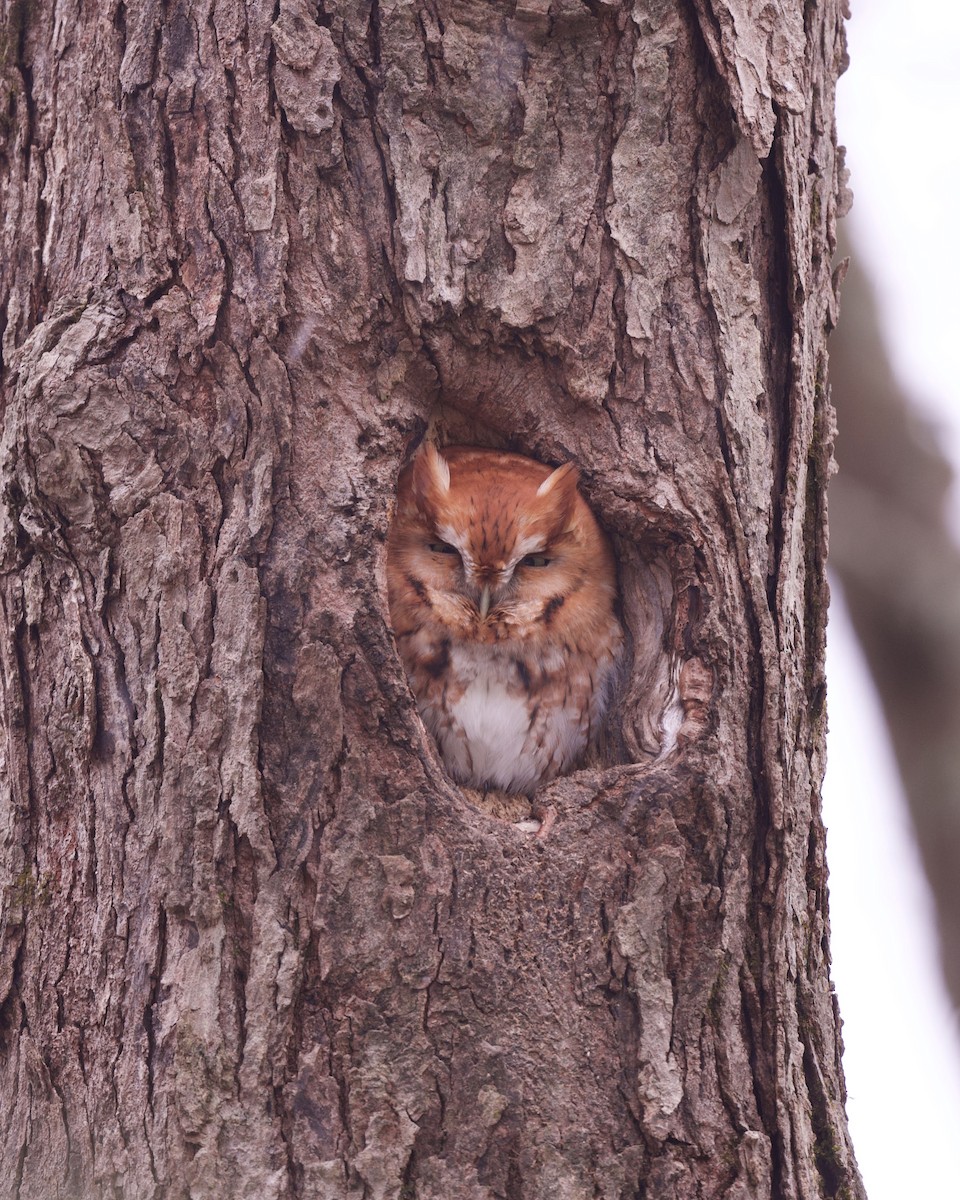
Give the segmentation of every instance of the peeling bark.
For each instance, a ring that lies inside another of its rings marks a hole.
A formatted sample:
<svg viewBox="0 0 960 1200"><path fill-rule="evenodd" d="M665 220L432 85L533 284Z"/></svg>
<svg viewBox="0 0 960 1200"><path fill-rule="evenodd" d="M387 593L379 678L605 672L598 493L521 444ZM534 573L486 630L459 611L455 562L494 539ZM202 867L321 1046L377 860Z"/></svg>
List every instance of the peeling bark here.
<svg viewBox="0 0 960 1200"><path fill-rule="evenodd" d="M833 421L825 388L825 338L836 311L830 272L840 173L831 106L844 46L838 0L757 4L728 0L458 4L208 0L68 5L4 0L0 144L2 360L0 982L0 1161L17 1197L341 1197L345 1200L579 1200L593 1197L862 1197L845 1123L837 1014L829 982L820 782L823 766L824 499ZM384 541L398 469L410 444L431 423L441 436L580 464L585 491L617 547L631 659L602 761L541 791L556 817L542 839L479 811L444 775L409 694L385 616Z"/></svg>

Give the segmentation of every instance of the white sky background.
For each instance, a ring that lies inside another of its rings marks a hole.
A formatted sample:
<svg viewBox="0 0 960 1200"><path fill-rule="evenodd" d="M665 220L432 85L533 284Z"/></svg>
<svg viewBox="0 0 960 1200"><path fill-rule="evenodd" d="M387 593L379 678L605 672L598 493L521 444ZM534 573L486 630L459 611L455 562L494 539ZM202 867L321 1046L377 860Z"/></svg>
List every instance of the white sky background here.
<svg viewBox="0 0 960 1200"><path fill-rule="evenodd" d="M960 1195L960 1040L953 1011L940 980L930 901L877 701L835 583L828 638L829 769L823 793L830 881L833 973L842 1013L849 1115L854 1144L870 1200L956 1200ZM852 0L853 16L847 27L852 66L840 82L838 109L839 140L847 146L855 203L848 225L855 251L877 288L888 348L900 381L939 429L943 447L960 468L960 385L957 381L957 347L960 336L960 245L955 233L960 180L960 4L946 0L908 6L901 0ZM955 486L951 511L955 530L960 531L960 493Z"/></svg>

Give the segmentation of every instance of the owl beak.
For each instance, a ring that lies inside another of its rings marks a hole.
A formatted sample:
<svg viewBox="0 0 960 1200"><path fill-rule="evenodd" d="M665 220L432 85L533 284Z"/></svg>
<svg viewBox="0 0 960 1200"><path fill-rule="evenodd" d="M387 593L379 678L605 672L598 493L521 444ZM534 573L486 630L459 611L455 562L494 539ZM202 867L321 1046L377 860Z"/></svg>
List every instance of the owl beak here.
<svg viewBox="0 0 960 1200"><path fill-rule="evenodd" d="M479 608L481 619L485 619L490 609L491 603L491 590L489 585L485 585L482 590L479 603Z"/></svg>

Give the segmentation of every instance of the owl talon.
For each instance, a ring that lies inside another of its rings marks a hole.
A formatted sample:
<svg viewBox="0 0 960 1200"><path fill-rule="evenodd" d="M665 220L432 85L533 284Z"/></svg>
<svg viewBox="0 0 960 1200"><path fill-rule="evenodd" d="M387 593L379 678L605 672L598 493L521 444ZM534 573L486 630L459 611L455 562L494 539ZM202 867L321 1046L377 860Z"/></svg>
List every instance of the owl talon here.
<svg viewBox="0 0 960 1200"><path fill-rule="evenodd" d="M545 840L550 834L556 822L558 814L555 805L549 805L543 812L538 831L535 833L538 839Z"/></svg>

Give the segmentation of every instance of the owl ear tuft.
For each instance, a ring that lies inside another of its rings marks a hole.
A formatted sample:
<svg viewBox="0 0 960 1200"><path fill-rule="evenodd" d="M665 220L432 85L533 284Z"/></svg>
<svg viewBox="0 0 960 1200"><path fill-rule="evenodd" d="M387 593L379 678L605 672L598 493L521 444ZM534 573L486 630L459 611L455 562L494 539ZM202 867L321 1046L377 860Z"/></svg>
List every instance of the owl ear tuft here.
<svg viewBox="0 0 960 1200"><path fill-rule="evenodd" d="M579 475L577 467L570 461L555 469L540 485L536 494L540 514L545 527L544 531L548 540L562 535L567 529L572 519L577 496L577 490Z"/></svg>
<svg viewBox="0 0 960 1200"><path fill-rule="evenodd" d="M432 442L424 442L416 453L413 464L412 490L417 506L423 511L430 512L447 497L450 487L450 472L449 465Z"/></svg>
<svg viewBox="0 0 960 1200"><path fill-rule="evenodd" d="M557 496L564 495L575 496L578 480L578 468L571 462L566 462L556 469L541 483L537 491L537 497L543 497L556 490Z"/></svg>

